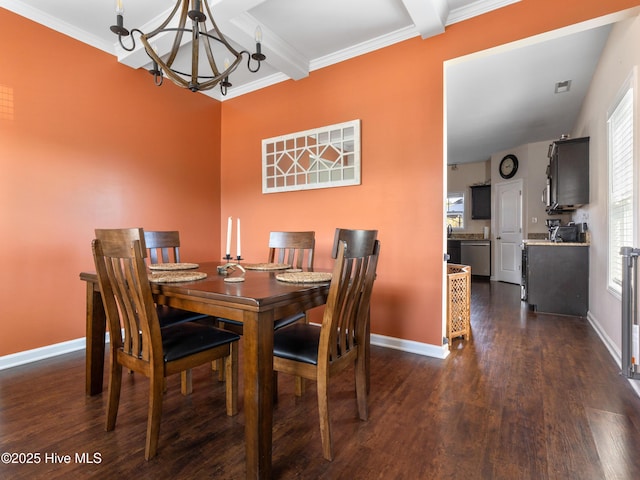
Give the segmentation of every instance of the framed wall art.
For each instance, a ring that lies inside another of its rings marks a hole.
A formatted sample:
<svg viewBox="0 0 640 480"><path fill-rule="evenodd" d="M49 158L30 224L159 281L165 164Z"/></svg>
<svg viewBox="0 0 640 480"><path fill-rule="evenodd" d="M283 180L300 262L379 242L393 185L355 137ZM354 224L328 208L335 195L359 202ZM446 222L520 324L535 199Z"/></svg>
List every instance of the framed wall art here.
<svg viewBox="0 0 640 480"><path fill-rule="evenodd" d="M270 193L356 185L361 183L360 119L262 140L263 193Z"/></svg>

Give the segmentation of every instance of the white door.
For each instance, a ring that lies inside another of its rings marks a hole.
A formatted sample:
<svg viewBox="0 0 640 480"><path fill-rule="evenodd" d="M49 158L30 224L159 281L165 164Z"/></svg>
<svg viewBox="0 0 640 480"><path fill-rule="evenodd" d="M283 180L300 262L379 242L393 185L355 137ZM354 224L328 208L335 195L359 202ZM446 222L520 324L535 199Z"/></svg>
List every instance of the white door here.
<svg viewBox="0 0 640 480"><path fill-rule="evenodd" d="M522 179L511 182L500 183L496 185L496 209L497 215L496 226L497 230L495 250L496 256L496 280L516 284L521 284L521 254L522 232Z"/></svg>

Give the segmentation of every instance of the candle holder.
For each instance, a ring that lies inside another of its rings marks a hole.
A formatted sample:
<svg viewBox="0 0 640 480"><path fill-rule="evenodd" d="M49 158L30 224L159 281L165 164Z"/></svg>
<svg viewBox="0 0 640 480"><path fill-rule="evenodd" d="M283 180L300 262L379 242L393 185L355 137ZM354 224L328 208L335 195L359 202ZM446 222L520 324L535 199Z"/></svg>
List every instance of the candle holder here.
<svg viewBox="0 0 640 480"><path fill-rule="evenodd" d="M217 267L217 271L219 275L227 277L228 278L223 279L228 282L240 282L244 281L244 276L246 271L240 264L235 262L229 254L222 258L228 261L223 265ZM230 274L234 272L236 269L240 269L243 273L237 277L230 277ZM238 261L243 260L239 255L237 258Z"/></svg>

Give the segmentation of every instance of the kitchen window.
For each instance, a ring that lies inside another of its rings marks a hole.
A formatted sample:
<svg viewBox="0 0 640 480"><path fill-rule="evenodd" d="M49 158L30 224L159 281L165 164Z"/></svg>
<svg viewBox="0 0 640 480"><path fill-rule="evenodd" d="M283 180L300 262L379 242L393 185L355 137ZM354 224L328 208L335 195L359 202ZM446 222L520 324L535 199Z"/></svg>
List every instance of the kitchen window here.
<svg viewBox="0 0 640 480"><path fill-rule="evenodd" d="M446 207L446 220L448 227L449 225L454 229L460 229L464 228L464 212L465 206L464 197L464 193L460 192L452 192L447 194Z"/></svg>
<svg viewBox="0 0 640 480"><path fill-rule="evenodd" d="M624 246L636 246L634 242L635 218L638 211L635 207L634 194L636 184L634 166L634 93L635 73L623 90L608 116L609 201L609 227L608 288L616 294L621 296L622 274L622 262L619 249Z"/></svg>

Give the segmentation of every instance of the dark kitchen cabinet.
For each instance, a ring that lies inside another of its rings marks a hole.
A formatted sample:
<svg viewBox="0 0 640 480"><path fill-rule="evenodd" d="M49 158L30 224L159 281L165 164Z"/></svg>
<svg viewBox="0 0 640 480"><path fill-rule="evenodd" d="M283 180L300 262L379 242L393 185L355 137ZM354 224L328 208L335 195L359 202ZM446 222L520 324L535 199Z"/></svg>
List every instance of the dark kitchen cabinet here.
<svg viewBox="0 0 640 480"><path fill-rule="evenodd" d="M461 264L461 240L456 240L448 239L447 244L447 252L449 256L448 263Z"/></svg>
<svg viewBox="0 0 640 480"><path fill-rule="evenodd" d="M548 189L547 212L551 214L574 210L589 202L589 137L566 139L556 141L551 144L549 150L550 161L547 172Z"/></svg>
<svg viewBox="0 0 640 480"><path fill-rule="evenodd" d="M471 186L471 219L491 219L491 185L481 185L479 186Z"/></svg>
<svg viewBox="0 0 640 480"><path fill-rule="evenodd" d="M542 245L530 244L525 247L526 251L525 279L527 300L530 306L538 312L579 316L586 317L588 309L589 246L549 245Z"/></svg>

